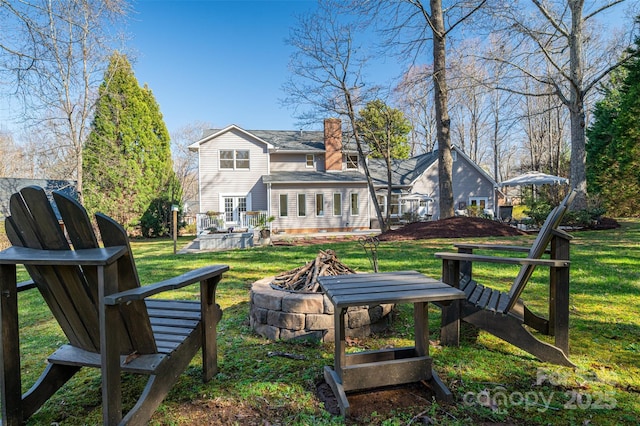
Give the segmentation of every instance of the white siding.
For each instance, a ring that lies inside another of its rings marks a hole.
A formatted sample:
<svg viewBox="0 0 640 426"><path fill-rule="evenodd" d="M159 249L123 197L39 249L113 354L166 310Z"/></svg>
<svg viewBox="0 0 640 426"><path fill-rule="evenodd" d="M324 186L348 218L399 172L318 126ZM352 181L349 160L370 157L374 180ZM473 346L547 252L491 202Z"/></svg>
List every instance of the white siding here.
<svg viewBox="0 0 640 426"><path fill-rule="evenodd" d="M200 205L201 212L212 211L222 211L224 207L220 203L220 194L250 195L251 203L251 210L267 210L267 195L266 186L260 178L268 173L268 156L266 146L262 143L251 138L243 133L231 130L213 139L200 145L200 192L201 196ZM239 150L249 150L250 166L249 170L219 170L219 150Z"/></svg>
<svg viewBox="0 0 640 426"><path fill-rule="evenodd" d="M288 194L288 217L282 217L276 216L276 220L272 224L273 230L282 230L293 233L298 232L325 230L329 231L369 229L369 204L368 191L365 185L361 184L357 186L342 184L333 184L334 186L315 184L273 184L271 193L272 211L278 212L280 194ZM339 217L333 215L333 193L342 193L342 213ZM306 194L306 208L307 216L298 218L297 202L298 194ZM360 214L356 216L350 214L350 193L358 193ZM320 193L324 194L324 216L316 216L315 203L315 196Z"/></svg>
<svg viewBox="0 0 640 426"><path fill-rule="evenodd" d="M310 168L306 167L306 153L293 153L289 154L285 153L271 153L271 172L290 171L324 171L324 153L314 153L314 168Z"/></svg>

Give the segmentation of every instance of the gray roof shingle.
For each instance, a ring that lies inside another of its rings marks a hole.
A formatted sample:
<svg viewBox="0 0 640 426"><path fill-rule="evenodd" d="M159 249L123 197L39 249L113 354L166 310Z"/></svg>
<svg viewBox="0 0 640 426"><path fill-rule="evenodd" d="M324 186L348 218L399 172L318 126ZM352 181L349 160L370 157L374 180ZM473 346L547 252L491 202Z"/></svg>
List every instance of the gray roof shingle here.
<svg viewBox="0 0 640 426"><path fill-rule="evenodd" d="M302 172L288 171L283 172L274 172L270 175L263 175L263 183L366 183L366 178L362 173L354 172L328 172L306 171Z"/></svg>
<svg viewBox="0 0 640 426"><path fill-rule="evenodd" d="M423 173L428 167L436 162L438 158L438 152L434 151L429 153L424 154L404 160L392 160L392 186L408 186ZM368 164L370 173L372 177L377 183L386 185L387 179L387 171L384 159L375 159L371 158Z"/></svg>
<svg viewBox="0 0 640 426"><path fill-rule="evenodd" d="M274 146L275 150L308 152L312 153L325 151L324 140L324 131L312 131L302 130L298 131L290 130L243 130ZM355 146L351 147L346 133L343 137L343 144L346 151L355 151ZM219 132L224 129L212 129L204 131L202 139L206 139L207 137Z"/></svg>

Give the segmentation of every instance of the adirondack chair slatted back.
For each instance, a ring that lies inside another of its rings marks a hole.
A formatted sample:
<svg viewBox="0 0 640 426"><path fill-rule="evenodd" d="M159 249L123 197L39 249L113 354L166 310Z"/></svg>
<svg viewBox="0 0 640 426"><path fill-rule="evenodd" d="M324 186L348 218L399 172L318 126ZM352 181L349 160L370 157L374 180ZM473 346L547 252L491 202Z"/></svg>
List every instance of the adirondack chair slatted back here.
<svg viewBox="0 0 640 426"><path fill-rule="evenodd" d="M128 304L120 306L122 337L127 344L122 347L122 353L130 353L134 350L140 354L156 353L157 349L151 328L150 322L144 301L134 301ZM85 208L75 200L62 193L54 192L53 196L72 244L77 249L95 248L99 247L91 222ZM125 229L112 219L98 212L96 218L104 247L121 246L126 246L128 251L118 263L118 277L119 291L123 291L138 288L140 285L128 238ZM94 268L83 268L93 287L97 293L97 277Z"/></svg>
<svg viewBox="0 0 640 426"><path fill-rule="evenodd" d="M66 336L72 345L91 352L100 352L100 341L98 307L98 283L96 267L64 266L32 266L27 269ZM67 250L71 249L47 197L41 188L27 187L12 196L10 202L11 216L6 222L7 234L12 244L32 248L56 250ZM135 352L142 354L157 352L149 320L144 302L140 301L120 307L121 315L117 323L111 325L119 330L120 354L129 354ZM54 194L57 206L74 249L97 248L98 242L86 210L74 200L62 194ZM139 286L138 280L125 282L119 281L121 291ZM118 273L128 268L118 262Z"/></svg>
<svg viewBox="0 0 640 426"><path fill-rule="evenodd" d="M566 212L573 201L576 194L575 190L570 190L568 194L558 206L553 209L546 219L528 253L528 257L536 259L541 258L550 242L554 231L560 224ZM508 302L504 308L504 312L511 310L524 290L535 269L535 265L523 265L520 270L508 294L509 298Z"/></svg>
<svg viewBox="0 0 640 426"><path fill-rule="evenodd" d="M27 268L33 279L71 344L92 352L99 352L99 335L97 303L81 269L76 266L33 266ZM7 221L7 235L13 245L39 249L66 250L70 249L52 208L44 192L40 188L28 187L15 194L10 199L11 216Z"/></svg>

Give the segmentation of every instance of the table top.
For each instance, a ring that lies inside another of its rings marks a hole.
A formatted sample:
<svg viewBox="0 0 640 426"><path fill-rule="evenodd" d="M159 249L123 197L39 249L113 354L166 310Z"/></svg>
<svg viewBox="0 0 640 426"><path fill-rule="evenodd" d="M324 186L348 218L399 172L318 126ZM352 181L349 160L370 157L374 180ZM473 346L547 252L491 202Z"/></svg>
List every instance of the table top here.
<svg viewBox="0 0 640 426"><path fill-rule="evenodd" d="M464 292L432 278L415 271L399 271L395 272L352 274L319 277L318 282L328 297L337 308L370 304L397 303L408 303L457 300L466 298Z"/></svg>

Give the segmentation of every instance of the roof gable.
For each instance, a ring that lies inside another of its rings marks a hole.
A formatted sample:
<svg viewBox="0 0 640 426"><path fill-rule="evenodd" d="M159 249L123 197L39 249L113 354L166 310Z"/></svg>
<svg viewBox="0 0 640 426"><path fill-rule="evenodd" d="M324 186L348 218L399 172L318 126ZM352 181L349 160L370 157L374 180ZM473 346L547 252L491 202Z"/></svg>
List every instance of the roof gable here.
<svg viewBox="0 0 640 426"><path fill-rule="evenodd" d="M392 186L410 186L430 167L437 163L438 159L438 151L435 150L429 153L423 154L404 160L392 160ZM387 181L387 174L386 165L384 159L370 159L368 164L371 175L377 181L376 184L382 185L386 185ZM497 185L494 179L485 171L460 150L456 147L452 147L459 157L471 165L480 174L495 186Z"/></svg>
<svg viewBox="0 0 640 426"><path fill-rule="evenodd" d="M232 124L222 129L214 129L208 130L203 132L203 137L199 140L187 147L191 150L198 150L201 145L211 141L224 134L235 130L246 136L256 140L260 143L264 144L268 149L272 149L273 145L269 142L262 139L258 136L251 132L245 130L236 125Z"/></svg>
<svg viewBox="0 0 640 426"><path fill-rule="evenodd" d="M437 150L432 152L420 155L404 160L393 160L391 165L392 171L391 180L393 186L409 186L426 171L428 167L436 162L438 158ZM387 171L384 159L375 159L371 158L368 163L370 174L376 180L378 184L386 185L387 181Z"/></svg>
<svg viewBox="0 0 640 426"><path fill-rule="evenodd" d="M198 150L199 146L212 140L229 131L236 130L259 141L264 144L273 152L301 152L316 153L325 152L324 131L310 130L301 130L297 131L289 130L245 130L236 125L231 125L221 129L210 129L203 132L202 138L189 146L189 150ZM343 133L343 150L346 152L351 152L355 150L349 137Z"/></svg>

